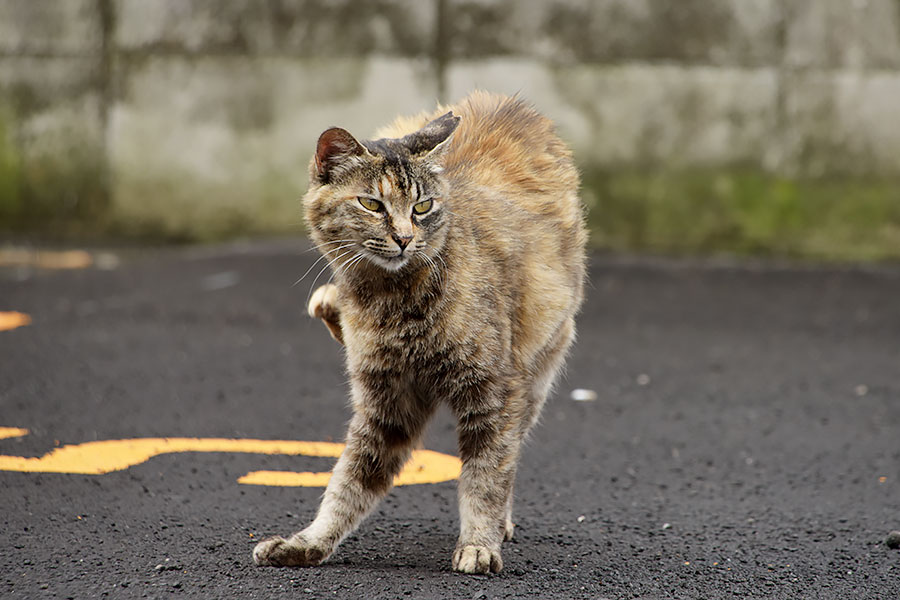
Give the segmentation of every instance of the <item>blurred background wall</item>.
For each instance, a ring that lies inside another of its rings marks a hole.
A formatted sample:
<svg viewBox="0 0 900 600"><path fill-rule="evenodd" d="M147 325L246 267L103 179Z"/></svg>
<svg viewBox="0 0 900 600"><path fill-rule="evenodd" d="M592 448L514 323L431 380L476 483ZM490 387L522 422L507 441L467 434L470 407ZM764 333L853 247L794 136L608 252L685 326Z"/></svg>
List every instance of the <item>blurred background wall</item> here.
<svg viewBox="0 0 900 600"><path fill-rule="evenodd" d="M433 108L435 101L453 101L475 88L521 94L558 122L560 133L573 146L583 174L595 245L614 249L700 253L732 252L856 260L900 258L900 0L0 0L0 231L59 236L207 240L240 235L293 233L302 230L298 200L306 187L306 165L319 132L337 123L363 138L397 114Z"/></svg>

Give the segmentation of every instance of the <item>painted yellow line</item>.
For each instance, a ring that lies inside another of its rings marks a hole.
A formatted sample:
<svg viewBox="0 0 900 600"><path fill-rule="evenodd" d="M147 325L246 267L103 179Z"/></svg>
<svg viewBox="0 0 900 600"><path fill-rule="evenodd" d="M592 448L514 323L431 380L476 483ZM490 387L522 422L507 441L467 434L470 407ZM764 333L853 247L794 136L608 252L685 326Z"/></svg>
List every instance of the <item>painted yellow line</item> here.
<svg viewBox="0 0 900 600"><path fill-rule="evenodd" d="M141 438L137 439L95 441L60 447L40 457L32 458L13 456L0 456L0 470L28 472L88 474L102 474L123 470L141 463L161 454L185 452L237 452L267 454L303 455L317 457L335 457L340 455L343 445L338 443L215 438Z"/></svg>
<svg viewBox="0 0 900 600"><path fill-rule="evenodd" d="M397 476L394 481L394 486L430 483L437 483L457 479L461 471L461 461L453 456L429 450L418 450L413 452L412 456L404 468ZM256 485L317 487L326 486L331 476L331 472L295 472L273 471L254 471L238 479L239 483Z"/></svg>
<svg viewBox="0 0 900 600"><path fill-rule="evenodd" d="M45 269L80 269L92 266L93 258L88 252L81 250L53 251L39 251L16 248L0 249L0 266L27 266Z"/></svg>
<svg viewBox="0 0 900 600"><path fill-rule="evenodd" d="M140 438L135 439L94 441L57 448L40 457L27 457L0 455L0 470L24 472L84 474L103 474L126 469L162 454L188 452L227 452L296 455L315 457L338 457L345 446L339 443L280 440L209 438ZM462 463L456 457L426 450L417 450L395 481L396 485L439 482L458 478ZM318 487L326 485L331 473L304 473L259 471L250 473L237 480L241 483L257 485L302 486ZM16 435L26 435L28 430L15 430ZM4 428L0 431L14 431L14 428Z"/></svg>
<svg viewBox="0 0 900 600"><path fill-rule="evenodd" d="M0 439L4 439L17 437L21 437L29 434L29 429L10 427L0 427Z"/></svg>
<svg viewBox="0 0 900 600"><path fill-rule="evenodd" d="M31 318L28 314L12 311L0 312L0 331L5 331L28 325L31 323Z"/></svg>
<svg viewBox="0 0 900 600"><path fill-rule="evenodd" d="M253 471L237 479L238 483L252 485L291 487L325 487L330 479L332 473L328 472L300 472L278 471Z"/></svg>

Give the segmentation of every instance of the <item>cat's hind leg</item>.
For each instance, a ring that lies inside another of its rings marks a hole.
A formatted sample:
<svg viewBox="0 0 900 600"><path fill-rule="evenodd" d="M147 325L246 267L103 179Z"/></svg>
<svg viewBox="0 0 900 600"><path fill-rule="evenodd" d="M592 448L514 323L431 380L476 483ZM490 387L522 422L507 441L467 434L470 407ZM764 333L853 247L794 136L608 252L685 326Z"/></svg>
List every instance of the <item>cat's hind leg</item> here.
<svg viewBox="0 0 900 600"><path fill-rule="evenodd" d="M542 358L532 367L532 372L536 373L531 384L531 397L529 402L525 403L521 419L522 434L523 442L539 419L543 406L553 387L562 366L567 351L574 339L574 319L570 317L565 321L542 354ZM514 499L513 488L510 488L506 506L505 532L504 541L509 541L513 538L515 526L512 518Z"/></svg>
<svg viewBox="0 0 900 600"><path fill-rule="evenodd" d="M511 488L509 492L506 504L505 522L504 537L504 541L511 541L514 536L515 525L512 519L512 512L514 497L513 488Z"/></svg>
<svg viewBox="0 0 900 600"><path fill-rule="evenodd" d="M334 339L343 344L343 334L340 322L340 311L337 299L338 293L337 287L333 284L325 284L316 289L310 299L308 306L308 312L311 317L321 319L328 329Z"/></svg>

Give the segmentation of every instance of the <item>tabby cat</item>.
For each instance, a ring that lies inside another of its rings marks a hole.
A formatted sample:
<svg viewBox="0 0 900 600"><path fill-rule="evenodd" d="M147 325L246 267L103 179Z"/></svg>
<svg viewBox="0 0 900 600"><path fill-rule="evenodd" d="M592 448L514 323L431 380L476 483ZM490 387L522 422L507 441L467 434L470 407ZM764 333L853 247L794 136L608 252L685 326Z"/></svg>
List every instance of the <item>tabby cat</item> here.
<svg viewBox="0 0 900 600"><path fill-rule="evenodd" d="M457 104L428 115L399 119L371 141L359 141L342 128L329 128L320 137L310 167L310 188L302 203L313 241L331 262L334 283L317 289L310 301L309 314L322 319L336 339L344 344L351 381L353 414L343 453L336 464L314 522L287 539L276 537L261 541L253 551L258 565L303 566L321 564L387 492L440 402L447 403L455 415L462 470L458 485L460 532L452 560L452 569L470 574L501 571L501 542L512 537L513 484L523 439L534 425L575 334L574 318L583 298L586 233L578 191L579 178L569 150L555 134L552 123L521 99L476 92Z"/></svg>

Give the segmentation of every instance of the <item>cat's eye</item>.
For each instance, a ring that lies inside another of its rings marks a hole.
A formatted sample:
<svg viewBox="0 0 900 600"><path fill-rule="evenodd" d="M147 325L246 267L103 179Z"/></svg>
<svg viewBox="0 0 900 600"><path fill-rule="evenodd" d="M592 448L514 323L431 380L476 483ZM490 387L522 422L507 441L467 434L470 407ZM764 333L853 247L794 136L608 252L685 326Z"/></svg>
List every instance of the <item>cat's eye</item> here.
<svg viewBox="0 0 900 600"><path fill-rule="evenodd" d="M424 214L431 210L433 204L433 200L429 199L418 203L413 206L413 212L418 215Z"/></svg>
<svg viewBox="0 0 900 600"><path fill-rule="evenodd" d="M381 202L370 198L359 196L358 200L361 205L368 210L377 212L381 210L382 206Z"/></svg>

